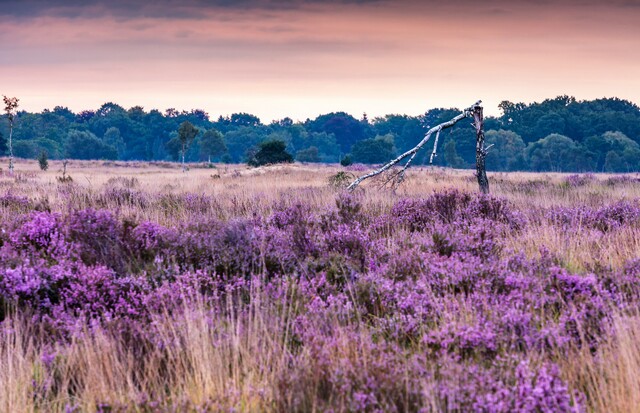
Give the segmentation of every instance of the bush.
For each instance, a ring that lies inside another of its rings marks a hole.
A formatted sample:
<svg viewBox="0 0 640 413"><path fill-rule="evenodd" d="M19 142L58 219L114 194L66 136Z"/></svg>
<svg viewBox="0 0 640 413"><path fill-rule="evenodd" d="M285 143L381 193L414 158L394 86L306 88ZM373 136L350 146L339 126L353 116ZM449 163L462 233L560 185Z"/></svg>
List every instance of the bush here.
<svg viewBox="0 0 640 413"><path fill-rule="evenodd" d="M39 154L37 158L39 165L39 166L42 171L46 171L48 168L48 155L46 151L42 150Z"/></svg>
<svg viewBox="0 0 640 413"><path fill-rule="evenodd" d="M350 165L354 162L353 161L350 155L347 155L341 159L340 164L345 167Z"/></svg>
<svg viewBox="0 0 640 413"><path fill-rule="evenodd" d="M258 152L247 162L251 166L260 166L269 164L286 163L293 163L293 156L286 151L286 144L280 140L273 140L260 143Z"/></svg>

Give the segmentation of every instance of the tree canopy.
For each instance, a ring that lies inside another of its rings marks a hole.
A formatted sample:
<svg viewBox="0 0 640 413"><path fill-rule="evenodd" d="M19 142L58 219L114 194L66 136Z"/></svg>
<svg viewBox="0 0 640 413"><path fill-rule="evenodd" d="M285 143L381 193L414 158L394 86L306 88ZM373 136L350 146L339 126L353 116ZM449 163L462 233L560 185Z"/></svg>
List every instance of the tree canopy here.
<svg viewBox="0 0 640 413"><path fill-rule="evenodd" d="M379 163L414 146L429 128L449 119L460 112L455 108L433 108L419 115L391 114L371 119L363 116L360 120L345 112L330 112L299 123L287 117L264 125L257 116L246 113L238 113L212 118L202 108L183 112L172 108L162 111L135 106L127 109L113 102L107 102L96 109L84 110L76 113L61 105L35 114L20 110L14 115L13 143L16 156L33 158L45 149L52 160L67 157L86 159L151 160L179 160L184 151L186 163L211 159L215 161L248 162L260 149L261 143L276 140L283 142L287 152L300 161L337 163L348 155L356 162ZM504 101L500 104L501 115L485 118L486 143L495 145L489 150L487 165L488 171L529 170L603 171L620 172L640 170L640 108L629 101L613 98L579 101L570 96L559 96L555 98L529 104ZM434 164L459 168L471 167L475 162L475 134L469 124L461 123L441 134L440 153ZM0 154L6 153L5 142L10 133L6 114L0 117ZM179 129L186 122L192 125L195 136L183 150ZM571 156L568 162L559 161L553 151ZM429 157L421 154L413 164L427 163Z"/></svg>

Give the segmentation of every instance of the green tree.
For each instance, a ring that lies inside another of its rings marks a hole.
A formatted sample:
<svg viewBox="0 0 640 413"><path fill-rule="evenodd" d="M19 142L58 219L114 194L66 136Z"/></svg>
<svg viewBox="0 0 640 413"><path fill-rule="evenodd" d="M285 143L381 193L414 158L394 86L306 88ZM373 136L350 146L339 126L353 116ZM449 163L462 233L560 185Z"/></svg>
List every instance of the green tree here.
<svg viewBox="0 0 640 413"><path fill-rule="evenodd" d="M489 151L486 160L488 169L499 171L504 171L521 170L525 168L524 152L526 147L525 143L519 135L511 131L506 131L502 130L491 130L486 132L485 137L485 141L487 145L495 145Z"/></svg>
<svg viewBox="0 0 640 413"><path fill-rule="evenodd" d="M605 159L604 166L604 170L608 172L624 172L624 168L623 161L622 157L615 151L611 150L606 154Z"/></svg>
<svg viewBox="0 0 640 413"><path fill-rule="evenodd" d="M233 162L241 162L251 158L250 150L260 144L259 143L265 139L261 129L252 127L243 126L235 130L230 131L225 134L224 137L228 150Z"/></svg>
<svg viewBox="0 0 640 413"><path fill-rule="evenodd" d="M348 153L351 149L352 145L359 141L369 137L367 125L350 115L344 112L336 112L318 116L314 121L309 120L304 124L308 132L324 132L328 134L333 134L343 153Z"/></svg>
<svg viewBox="0 0 640 413"><path fill-rule="evenodd" d="M301 162L307 162L314 163L321 162L318 148L314 146L308 147L310 148L299 150L296 154L296 159Z"/></svg>
<svg viewBox="0 0 640 413"><path fill-rule="evenodd" d="M8 148L6 139L0 131L0 155L5 153L6 152Z"/></svg>
<svg viewBox="0 0 640 413"><path fill-rule="evenodd" d="M449 140L444 146L444 156L447 166L457 169L461 169L466 167L464 160L458 155L456 147L456 140Z"/></svg>
<svg viewBox="0 0 640 413"><path fill-rule="evenodd" d="M10 98L3 95L3 99L5 106L4 110L9 121L9 154L10 158L9 163L9 168L10 174L13 174L14 169L13 158L13 145L12 141L14 122L15 117L18 106L19 99L15 97Z"/></svg>
<svg viewBox="0 0 640 413"><path fill-rule="evenodd" d="M357 142L353 145L351 155L354 161L356 162L368 164L383 163L395 157L396 151L394 146L393 135L388 134L383 136L378 136L375 138L362 140Z"/></svg>
<svg viewBox="0 0 640 413"><path fill-rule="evenodd" d="M223 134L214 129L210 129L205 132L200 138L200 159L207 159L210 163L212 157L214 158L219 157L228 152L228 149L224 140Z"/></svg>
<svg viewBox="0 0 640 413"><path fill-rule="evenodd" d="M109 127L106 131L103 137L103 141L108 145L115 147L117 151L119 158L123 156L125 152L125 144L120 132L120 130L116 127ZM134 109L132 108L130 111Z"/></svg>
<svg viewBox="0 0 640 413"><path fill-rule="evenodd" d="M25 159L34 159L38 152L38 148L34 141L30 140L21 140L13 142L13 153L15 157Z"/></svg>
<svg viewBox="0 0 640 413"><path fill-rule="evenodd" d="M112 160L117 159L117 150L112 146L106 144L92 133L87 131L70 130L67 136L65 144L65 154L67 158L72 159L90 160L93 159L105 159Z"/></svg>
<svg viewBox="0 0 640 413"><path fill-rule="evenodd" d="M258 150L253 157L249 160L248 164L252 166L257 166L280 163L289 163L293 162L293 156L286 151L286 143L280 140L264 141L259 145Z"/></svg>
<svg viewBox="0 0 640 413"><path fill-rule="evenodd" d="M559 171L563 172L592 170L594 165L593 156L585 148L566 136L557 134L552 134L544 138L529 144L526 150L526 157L532 170L539 171Z"/></svg>
<svg viewBox="0 0 640 413"><path fill-rule="evenodd" d="M47 150L41 150L37 158L39 165L39 166L42 171L46 171L48 168L48 155L46 151Z"/></svg>
<svg viewBox="0 0 640 413"><path fill-rule="evenodd" d="M193 126L193 124L188 121L183 121L180 125L178 129L178 138L180 142L181 147L182 167L183 172L187 171L186 170L185 161L185 155L187 150L190 146L199 132L198 129Z"/></svg>

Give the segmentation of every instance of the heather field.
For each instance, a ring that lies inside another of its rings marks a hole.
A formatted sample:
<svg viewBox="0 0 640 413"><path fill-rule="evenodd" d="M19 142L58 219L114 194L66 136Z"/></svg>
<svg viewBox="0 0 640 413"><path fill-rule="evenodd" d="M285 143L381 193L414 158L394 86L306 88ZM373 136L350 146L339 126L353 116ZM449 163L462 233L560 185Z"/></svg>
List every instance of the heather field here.
<svg viewBox="0 0 640 413"><path fill-rule="evenodd" d="M48 172L39 171L36 161L17 162L15 176L0 172L0 411L7 412L284 412L468 412L640 412L640 175L490 173L491 196L479 195L473 171L417 168L408 171L407 180L396 191L368 182L350 195L340 188L367 168L295 164L250 169L240 165L193 168L185 173L171 163L70 162L67 171L72 180L61 180L61 163L52 161Z"/></svg>

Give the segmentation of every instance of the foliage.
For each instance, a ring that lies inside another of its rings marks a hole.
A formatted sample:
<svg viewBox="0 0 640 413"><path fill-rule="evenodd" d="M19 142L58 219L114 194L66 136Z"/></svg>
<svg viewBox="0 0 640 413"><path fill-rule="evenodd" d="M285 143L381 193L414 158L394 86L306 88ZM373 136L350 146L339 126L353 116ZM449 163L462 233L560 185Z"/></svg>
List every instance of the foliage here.
<svg viewBox="0 0 640 413"><path fill-rule="evenodd" d="M562 172L571 171L587 171L592 169L593 165L593 161L590 153L581 146L569 138L565 136L557 134L552 134L536 142L529 144L526 149L526 155L531 168L536 171L541 171L546 170Z"/></svg>
<svg viewBox="0 0 640 413"><path fill-rule="evenodd" d="M306 149L300 150L296 153L296 159L301 162L309 162L316 163L321 161L320 159L318 147L312 146Z"/></svg>
<svg viewBox="0 0 640 413"><path fill-rule="evenodd" d="M92 133L87 131L71 130L67 135L64 147L64 150L67 158L78 159L117 159L117 149L105 143Z"/></svg>
<svg viewBox="0 0 640 413"><path fill-rule="evenodd" d="M384 136L378 136L375 138L362 140L354 144L351 152L351 156L355 162L367 164L384 163L395 157L396 151L394 145L393 136L389 134Z"/></svg>
<svg viewBox="0 0 640 413"><path fill-rule="evenodd" d="M267 141L260 144L258 150L255 154L248 162L249 165L254 166L260 166L270 164L285 163L289 163L293 162L293 156L286 151L286 145L283 141L277 140Z"/></svg>
<svg viewBox="0 0 640 413"><path fill-rule="evenodd" d="M340 164L343 166L349 166L353 164L353 161L351 155L347 154L340 160Z"/></svg>
<svg viewBox="0 0 640 413"><path fill-rule="evenodd" d="M58 106L51 110L45 109L41 113L13 112L13 120L21 126L13 129L13 142L19 155L32 159L42 150L47 150L51 159L60 159L69 156L85 159L156 160L179 160L184 151L185 162L195 162L209 158L237 162L245 161L253 156L257 145L268 140L283 140L289 152L310 161L337 163L343 154L351 153L356 143L384 135L392 142L397 154L410 149L421 140L428 128L451 118L460 112L455 108L435 108L417 116L392 114L370 120L365 117L359 120L344 112L332 112L299 123L287 118L264 125L256 115L237 113L211 120L204 110L181 111L171 108L163 112L154 109L149 111L139 106L126 109L112 102L107 102L97 109L75 113L67 108ZM485 117L485 128L488 144L495 143L488 156L488 168L496 170L546 170L627 172L639 170L640 149L632 143L640 144L640 109L633 103L615 98L579 101L569 96L561 96L528 104L505 101L500 104L502 114L499 118ZM473 129L462 124L443 133L440 139L441 152L449 150L452 162L446 162L446 156L435 157L436 165L461 167L475 164L475 135ZM547 158L549 142L544 140L551 135L562 135L573 141L561 144L572 161L560 166L556 160ZM177 130L186 121L203 134L184 149ZM96 154L86 149L70 150L67 139L77 133L92 134L82 138L82 142L98 145ZM414 161L415 166L427 162L430 143ZM9 122L0 122L0 134L7 139L9 135ZM208 130L220 131L223 142L217 134L205 136ZM381 144L366 141L364 148ZM448 143L454 141L457 157L452 155L453 144ZM533 150L522 149L522 143ZM4 139L0 138L0 154Z"/></svg>
<svg viewBox="0 0 640 413"><path fill-rule="evenodd" d="M458 169L465 168L466 164L462 158L458 155L456 147L456 140L449 140L444 146L444 158L446 162L447 166Z"/></svg>
<svg viewBox="0 0 640 413"><path fill-rule="evenodd" d="M487 157L488 170L506 171L523 170L526 166L524 155L525 153L525 144L521 137L514 132L502 130L493 130L486 132L485 137L486 146L493 145L489 150Z"/></svg>
<svg viewBox="0 0 640 413"><path fill-rule="evenodd" d="M4 154L8 149L8 145L7 140L2 133L1 131L0 133L0 155Z"/></svg>
<svg viewBox="0 0 640 413"><path fill-rule="evenodd" d="M43 150L38 154L37 159L39 166L42 171L46 171L47 170L49 166L48 161L48 153L44 150Z"/></svg>
<svg viewBox="0 0 640 413"><path fill-rule="evenodd" d="M218 131L214 129L210 129L205 132L200 138L200 155L202 160L206 159L217 158L227 153L228 149L224 141L223 135Z"/></svg>
<svg viewBox="0 0 640 413"><path fill-rule="evenodd" d="M342 189L346 188L349 184L355 180L355 175L349 172L340 171L335 174L331 175L328 179L329 186L335 189Z"/></svg>
<svg viewBox="0 0 640 413"><path fill-rule="evenodd" d="M183 165L184 169L184 164L186 152L189 148L200 131L192 124L188 121L183 121L180 125L178 129L178 134L177 138L180 143L180 152L182 159Z"/></svg>

